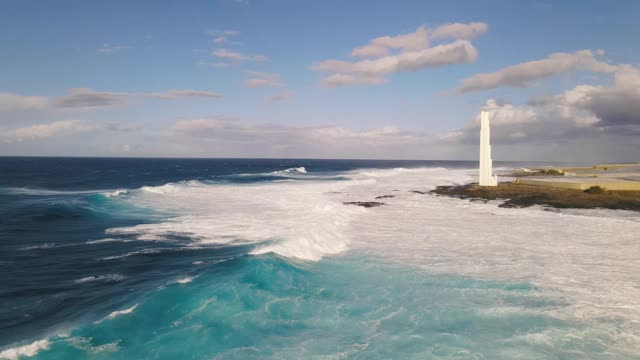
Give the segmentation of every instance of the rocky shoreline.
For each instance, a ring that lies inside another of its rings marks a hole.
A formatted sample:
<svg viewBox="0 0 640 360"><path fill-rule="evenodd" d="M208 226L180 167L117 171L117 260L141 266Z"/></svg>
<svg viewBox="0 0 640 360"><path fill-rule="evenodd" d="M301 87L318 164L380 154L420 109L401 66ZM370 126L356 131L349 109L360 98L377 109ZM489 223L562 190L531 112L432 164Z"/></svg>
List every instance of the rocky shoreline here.
<svg viewBox="0 0 640 360"><path fill-rule="evenodd" d="M494 200L505 200L499 206L505 208L521 208L539 205L557 208L569 208L588 209L603 208L608 209L640 211L640 191L608 191L601 189L577 190L535 186L509 182L504 182L495 187L482 187L475 184L448 186L440 186L429 192L436 195L455 197L463 199L487 201Z"/></svg>

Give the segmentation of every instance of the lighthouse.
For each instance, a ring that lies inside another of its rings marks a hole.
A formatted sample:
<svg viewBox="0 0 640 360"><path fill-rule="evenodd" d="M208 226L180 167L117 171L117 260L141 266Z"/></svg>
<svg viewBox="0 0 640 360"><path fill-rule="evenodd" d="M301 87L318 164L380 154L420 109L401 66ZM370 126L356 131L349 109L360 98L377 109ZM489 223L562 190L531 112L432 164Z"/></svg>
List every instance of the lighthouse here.
<svg viewBox="0 0 640 360"><path fill-rule="evenodd" d="M482 110L481 115L480 144L479 159L479 186L497 186L498 181L497 176L492 174L492 164L490 138L490 121L488 112Z"/></svg>

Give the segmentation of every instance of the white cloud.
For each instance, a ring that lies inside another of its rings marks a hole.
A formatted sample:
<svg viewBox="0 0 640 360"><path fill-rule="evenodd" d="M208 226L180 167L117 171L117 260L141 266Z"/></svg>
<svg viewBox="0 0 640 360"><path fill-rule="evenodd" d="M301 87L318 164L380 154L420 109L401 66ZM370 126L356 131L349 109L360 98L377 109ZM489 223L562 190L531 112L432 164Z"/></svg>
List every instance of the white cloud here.
<svg viewBox="0 0 640 360"><path fill-rule="evenodd" d="M486 32L488 25L482 22L474 22L472 23L454 23L441 26L432 31L431 38L436 39L445 39L450 38L457 39L470 40Z"/></svg>
<svg viewBox="0 0 640 360"><path fill-rule="evenodd" d="M276 102L289 100L294 97L294 93L292 92L280 92L269 97L269 100L273 102Z"/></svg>
<svg viewBox="0 0 640 360"><path fill-rule="evenodd" d="M376 57L386 55L389 53L389 49L401 49L407 51L412 51L421 50L427 48L429 44L427 31L424 26L420 26L415 32L411 33L393 36L385 36L376 38L371 40L370 44L354 49L351 53L351 56L358 57Z"/></svg>
<svg viewBox="0 0 640 360"><path fill-rule="evenodd" d="M129 49L131 48L130 46L120 45L111 45L104 43L98 50L98 52L105 54L109 54L123 50Z"/></svg>
<svg viewBox="0 0 640 360"><path fill-rule="evenodd" d="M213 62L203 61L199 61L197 64L201 66L208 66L214 68L225 68L229 66L230 65L229 63L221 62Z"/></svg>
<svg viewBox="0 0 640 360"><path fill-rule="evenodd" d="M198 90L188 89L179 89L175 90L171 90L161 93L143 93L138 95L149 97L161 98L166 99L173 99L185 97L192 97L215 98L221 98L224 96L222 94L214 92Z"/></svg>
<svg viewBox="0 0 640 360"><path fill-rule="evenodd" d="M470 42L463 40L459 40L452 43L440 45L422 50L416 51L410 51L395 55L388 56L372 60L364 60L356 62L350 62L335 60L330 60L321 62L312 67L315 71L328 71L338 73L357 73L369 75L383 75L405 71L413 71L425 68L436 67L459 63L469 63L474 61L477 57L477 51Z"/></svg>
<svg viewBox="0 0 640 360"><path fill-rule="evenodd" d="M372 85L381 84L386 81L383 77L373 76L354 75L348 74L333 74L322 79L321 83L323 86L330 87L350 86L359 85Z"/></svg>
<svg viewBox="0 0 640 360"><path fill-rule="evenodd" d="M295 126L278 124L253 123L222 117L215 118L187 119L176 122L173 128L174 135L163 140L164 147L170 146L183 152L184 156L195 156L244 157L350 158L394 158L398 159L430 157L441 158L446 157L448 149L458 145L440 144L435 136L416 131L406 131L392 125L370 129L359 129L330 125L308 126Z"/></svg>
<svg viewBox="0 0 640 360"><path fill-rule="evenodd" d="M214 44L222 44L226 42L227 40L227 38L223 36L216 36L218 37L214 37L212 41L213 41Z"/></svg>
<svg viewBox="0 0 640 360"><path fill-rule="evenodd" d="M49 104L49 100L47 97L37 96L26 96L22 95L3 92L0 92L0 112L20 111L25 110L38 110L46 108Z"/></svg>
<svg viewBox="0 0 640 360"><path fill-rule="evenodd" d="M275 88L284 87L285 85L281 80L280 75L272 73L261 72L253 71L248 71L246 72L249 77L245 82L246 86L253 88L267 87L271 87Z"/></svg>
<svg viewBox="0 0 640 360"><path fill-rule="evenodd" d="M574 139L592 136L597 130L578 125L580 121L584 121L590 117L588 114L576 112L564 117L556 108L546 108L527 105L517 105L499 102L490 98L482 108L490 113L492 142L497 146L516 144L526 147L531 144L553 144L565 142ZM452 130L440 137L443 142L456 143L461 145L477 143L479 131L479 114L477 114L471 122L463 128Z"/></svg>
<svg viewBox="0 0 640 360"><path fill-rule="evenodd" d="M487 111L491 114L491 124L495 126L516 125L522 125L531 123L536 121L536 112L529 107L520 107L507 103L500 103L493 99L489 99L483 107L482 110ZM480 118L478 114L474 120L474 126L480 126Z"/></svg>
<svg viewBox="0 0 640 360"><path fill-rule="evenodd" d="M499 102L490 98L482 108L490 113L492 125L492 139L497 144L530 144L534 143L561 144L577 139L588 139L602 146L616 147L616 144L608 144L613 137L627 137L640 138L640 68L628 65L618 65L613 76L613 85L607 86L579 85L554 96L534 98L524 105L517 105ZM462 143L473 143L477 141L479 122L479 115L464 128L453 130L441 138L446 141Z"/></svg>
<svg viewBox="0 0 640 360"><path fill-rule="evenodd" d="M103 107L118 105L122 105L125 101L126 93L106 92L97 91L87 88L74 88L68 90L68 94L63 96L57 97L53 99L53 106L61 108L80 108Z"/></svg>
<svg viewBox="0 0 640 360"><path fill-rule="evenodd" d="M351 57L361 57L365 58L372 57L378 57L390 54L390 50L386 47L372 44L369 44L364 46L353 49L351 53Z"/></svg>
<svg viewBox="0 0 640 360"><path fill-rule="evenodd" d="M384 36L373 39L366 45L353 49L350 54L353 57L369 58L360 61L326 60L313 65L312 70L335 73L322 80L322 84L329 87L356 85L371 85L380 84L386 80L382 76L405 71L411 71L462 63L470 63L475 61L477 57L477 49L468 41L486 31L487 27L486 23L473 23L467 24L457 23L443 26L431 31L421 25L415 32L393 36ZM431 47L429 43L430 38L436 39L443 38L453 38L458 40Z"/></svg>
<svg viewBox="0 0 640 360"><path fill-rule="evenodd" d="M212 52L211 56L218 58L232 61L236 62L247 61L263 62L269 60L267 56L259 54L253 55L249 55L231 51L224 49L219 49Z"/></svg>
<svg viewBox="0 0 640 360"><path fill-rule="evenodd" d="M0 93L0 112L32 110L42 110L54 108L80 109L85 108L96 108L116 106L125 104L128 99L138 97L152 98L171 99L190 97L213 98L223 98L222 94L214 92L189 89L179 89L162 92L138 93L114 92L97 91L89 88L73 88L68 90L66 95L54 97L32 96L26 96L8 93Z"/></svg>
<svg viewBox="0 0 640 360"><path fill-rule="evenodd" d="M223 36L228 37L240 35L240 31L229 29L225 30L208 30L207 33L212 36Z"/></svg>
<svg viewBox="0 0 640 360"><path fill-rule="evenodd" d="M5 142L19 142L47 138L55 136L73 134L89 130L92 128L81 121L75 120L66 120L62 121L58 121L47 124L40 124L6 131L2 132L1 139Z"/></svg>
<svg viewBox="0 0 640 360"><path fill-rule="evenodd" d="M495 72L475 75L469 78L462 80L460 84L454 91L460 93L497 88L503 86L527 87L533 84L538 80L562 73L574 70L581 70L595 72L609 73L615 71L616 67L599 60L595 57L603 55L602 51L593 52L589 50L582 50L574 53L556 53L550 55L545 59L526 62L506 67Z"/></svg>
<svg viewBox="0 0 640 360"><path fill-rule="evenodd" d="M590 122L609 131L615 131L620 128L626 131L633 127L640 132L640 68L629 65L621 65L616 68L612 86L604 86L580 85L561 94L550 98L535 99L529 103L533 106L555 108L565 116L570 116L581 111L590 113L597 121L592 119ZM581 124L586 123L582 119Z"/></svg>
<svg viewBox="0 0 640 360"><path fill-rule="evenodd" d="M86 88L77 88L75 89L70 89L68 95L55 98L53 102L56 107L67 108L81 108L104 107L120 105L124 104L128 98L139 97L170 99L189 97L220 98L224 96L219 93L206 91L187 89L170 90L165 92L151 93L132 93L110 92L101 92Z"/></svg>
<svg viewBox="0 0 640 360"><path fill-rule="evenodd" d="M336 126L313 126L301 127L271 124L254 124L223 117L191 119L177 121L172 129L178 134L198 138L227 142L255 143L272 141L276 144L300 145L310 142L325 143L330 143L354 141L363 144L407 144L413 142L424 142L426 138L425 134L403 131L394 126L386 126L381 128L366 130L360 130Z"/></svg>

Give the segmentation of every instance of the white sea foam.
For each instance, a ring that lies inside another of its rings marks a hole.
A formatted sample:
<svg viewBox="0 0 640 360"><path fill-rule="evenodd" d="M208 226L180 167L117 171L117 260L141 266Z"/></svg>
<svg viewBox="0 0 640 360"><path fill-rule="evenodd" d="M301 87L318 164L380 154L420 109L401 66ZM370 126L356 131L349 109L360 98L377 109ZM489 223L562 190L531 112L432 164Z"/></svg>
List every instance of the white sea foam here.
<svg viewBox="0 0 640 360"><path fill-rule="evenodd" d="M640 217L638 213L610 210L559 210L547 211L542 207L523 209L507 209L496 207L500 202L484 203L410 192L414 190L425 191L441 185L474 181L477 174L475 170L441 170L429 172L399 172L395 175L386 176L396 170L376 170L377 183L353 186L344 190L355 200L366 201L377 195L392 194L389 205L376 208L352 219L348 232L353 250L399 263L423 268L435 273L454 274L489 279L530 282L554 296L564 297L569 305L556 308L554 315L563 318L576 318L588 322L599 322L604 319L613 319L621 325L616 331L624 335L626 343L633 342L634 351L640 353L640 248L637 243L640 230ZM360 173L353 176L371 176Z"/></svg>
<svg viewBox="0 0 640 360"><path fill-rule="evenodd" d="M181 284L185 284L190 283L193 281L194 277L184 277L186 278L182 278L175 281L175 283Z"/></svg>
<svg viewBox="0 0 640 360"><path fill-rule="evenodd" d="M92 337L73 337L66 340L69 344L75 347L90 353L111 352L115 352L119 350L119 345L121 340L96 346L92 345L93 339Z"/></svg>
<svg viewBox="0 0 640 360"><path fill-rule="evenodd" d="M341 201L329 198L326 193L342 189L356 182L290 182L244 185L212 185L194 181L161 185L157 187L145 187L131 195L127 200L139 206L177 215L164 222L109 229L108 234L137 236L138 239L163 239L179 236L190 237L199 245L217 245L233 243L265 243L254 251L255 254L275 252L284 256L316 260L324 255L337 253L346 250L349 238L346 233L350 218L365 209L344 206Z"/></svg>
<svg viewBox="0 0 640 360"><path fill-rule="evenodd" d="M93 282L118 282L123 280L126 279L126 276L119 274L106 274L108 275L89 276L74 280L75 283L80 283L78 284Z"/></svg>
<svg viewBox="0 0 640 360"><path fill-rule="evenodd" d="M45 339L37 340L30 344L7 349L0 352L0 359L16 360L21 357L30 357L34 356L41 350L46 350L49 348L50 344L49 340L46 337Z"/></svg>
<svg viewBox="0 0 640 360"><path fill-rule="evenodd" d="M295 173L306 174L307 172L305 167L296 167L294 168L289 168L282 171L281 172L287 173ZM275 173L281 173L279 171Z"/></svg>
<svg viewBox="0 0 640 360"><path fill-rule="evenodd" d="M120 242L130 242L135 241L131 239L111 238L105 238L103 239L92 240L86 241L86 244L99 244L103 243Z"/></svg>
<svg viewBox="0 0 640 360"><path fill-rule="evenodd" d="M100 258L100 260L113 260L125 258L136 255L145 254L151 254L160 253L163 249L156 248L152 248L150 249L146 249L138 250L120 255L110 256Z"/></svg>
<svg viewBox="0 0 640 360"><path fill-rule="evenodd" d="M107 197L112 197L110 198L121 196L119 195L127 194L128 192L128 190L124 189L118 189L118 190L102 193Z"/></svg>
<svg viewBox="0 0 640 360"><path fill-rule="evenodd" d="M47 249L51 248L58 247L58 245L53 243L43 243L45 244L29 246L18 249L20 250L27 251L25 250L43 249Z"/></svg>
<svg viewBox="0 0 640 360"><path fill-rule="evenodd" d="M497 207L498 202L483 203L412 192L427 192L438 185L459 184L476 180L477 170L424 168L416 169L359 170L348 173L349 181L298 181L244 185L214 185L197 182L184 182L145 188L131 193L127 200L138 206L176 214L165 222L110 229L108 233L161 238L183 235L193 239L196 244L227 244L239 241L259 244L253 254L274 252L284 256L312 260L341 252L347 249L437 273L453 274L480 278L530 282L553 295L566 300L566 304L549 311L555 316L597 323L604 319L613 319L618 324L613 332L640 353L640 249L638 242L640 223L638 213L603 210L547 210L541 207L525 209L505 209ZM394 195L383 200L387 205L369 209L341 204L346 201L371 201L382 195Z"/></svg>
<svg viewBox="0 0 640 360"><path fill-rule="evenodd" d="M135 304L135 305L129 308L122 310L114 311L104 318L103 320L111 320L117 317L128 314L132 313L138 306L138 304Z"/></svg>

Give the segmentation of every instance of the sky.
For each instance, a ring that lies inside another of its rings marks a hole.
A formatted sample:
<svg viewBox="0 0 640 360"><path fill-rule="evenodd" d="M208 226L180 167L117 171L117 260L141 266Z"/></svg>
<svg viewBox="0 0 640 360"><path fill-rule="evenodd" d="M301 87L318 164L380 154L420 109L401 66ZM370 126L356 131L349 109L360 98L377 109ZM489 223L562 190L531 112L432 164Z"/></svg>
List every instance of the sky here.
<svg viewBox="0 0 640 360"><path fill-rule="evenodd" d="M0 0L0 155L59 156L351 158L472 160L477 157L480 110L490 111L491 123L494 160L587 161L640 161L640 1L531 1L289 0L117 1L60 0L53 2L26 0Z"/></svg>

